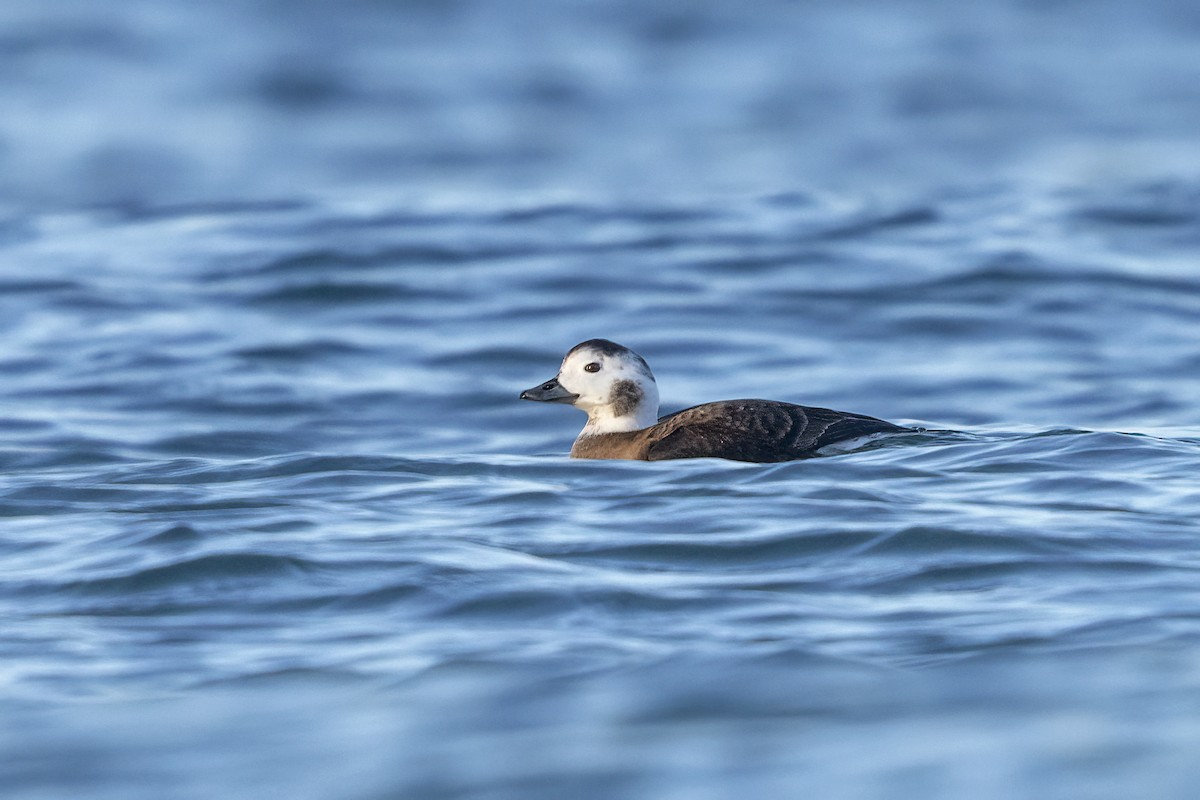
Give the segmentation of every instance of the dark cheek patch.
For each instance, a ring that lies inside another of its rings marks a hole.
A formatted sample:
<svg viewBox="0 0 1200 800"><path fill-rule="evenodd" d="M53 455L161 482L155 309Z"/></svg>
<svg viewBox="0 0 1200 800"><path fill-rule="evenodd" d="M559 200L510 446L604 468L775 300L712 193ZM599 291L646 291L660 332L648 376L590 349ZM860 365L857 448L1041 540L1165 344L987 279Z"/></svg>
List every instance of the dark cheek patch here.
<svg viewBox="0 0 1200 800"><path fill-rule="evenodd" d="M628 380L620 380L613 385L609 400L615 416L624 416L633 412L642 400L643 392L635 382Z"/></svg>

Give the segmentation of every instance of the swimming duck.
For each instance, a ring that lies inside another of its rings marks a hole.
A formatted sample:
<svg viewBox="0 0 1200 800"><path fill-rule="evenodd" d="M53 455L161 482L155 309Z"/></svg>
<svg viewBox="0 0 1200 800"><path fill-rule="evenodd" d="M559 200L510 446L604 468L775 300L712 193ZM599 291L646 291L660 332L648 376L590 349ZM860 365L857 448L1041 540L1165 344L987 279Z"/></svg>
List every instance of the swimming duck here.
<svg viewBox="0 0 1200 800"><path fill-rule="evenodd" d="M825 448L883 434L912 430L867 416L776 401L745 399L706 403L658 418L659 396L655 379L646 361L634 351L606 339L592 339L576 345L566 355L556 377L520 394L520 399L573 405L588 413L588 420L569 453L574 458L656 460L711 457L750 462L778 462L812 457Z"/></svg>

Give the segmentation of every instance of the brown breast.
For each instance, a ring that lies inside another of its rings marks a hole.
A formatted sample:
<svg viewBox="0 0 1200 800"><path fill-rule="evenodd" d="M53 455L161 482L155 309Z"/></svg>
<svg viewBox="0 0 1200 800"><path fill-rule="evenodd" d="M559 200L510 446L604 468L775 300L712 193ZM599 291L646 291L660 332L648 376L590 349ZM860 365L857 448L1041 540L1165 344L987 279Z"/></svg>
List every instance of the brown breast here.
<svg viewBox="0 0 1200 800"><path fill-rule="evenodd" d="M572 458L646 460L649 441L648 432L654 428L639 431L610 433L582 436L576 440L570 452Z"/></svg>

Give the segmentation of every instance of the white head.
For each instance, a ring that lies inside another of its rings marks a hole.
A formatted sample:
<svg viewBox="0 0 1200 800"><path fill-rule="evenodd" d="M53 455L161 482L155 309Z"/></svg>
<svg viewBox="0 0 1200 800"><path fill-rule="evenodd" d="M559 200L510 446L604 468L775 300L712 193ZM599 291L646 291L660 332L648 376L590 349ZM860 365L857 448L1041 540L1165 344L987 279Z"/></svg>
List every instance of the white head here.
<svg viewBox="0 0 1200 800"><path fill-rule="evenodd" d="M628 348L604 339L593 339L578 344L567 353L555 379L521 393L521 398L538 401L570 403L588 413L589 419L581 435L640 430L655 424L658 417L659 395L653 374L643 358Z"/></svg>

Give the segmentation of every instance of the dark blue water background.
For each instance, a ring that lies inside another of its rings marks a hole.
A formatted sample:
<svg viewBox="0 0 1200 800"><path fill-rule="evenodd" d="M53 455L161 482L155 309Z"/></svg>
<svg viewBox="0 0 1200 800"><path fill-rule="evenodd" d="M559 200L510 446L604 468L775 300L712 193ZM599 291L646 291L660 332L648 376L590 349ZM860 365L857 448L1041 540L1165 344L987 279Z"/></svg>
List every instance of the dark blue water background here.
<svg viewBox="0 0 1200 800"><path fill-rule="evenodd" d="M1200 14L1192 2L402 3L67 2L6 4L0 11L0 791L7 798L258 798L1196 797L1200 776ZM565 455L584 417L572 409L517 402L518 391L552 376L565 348L595 335L632 345L656 368L666 411L717 398L757 396L842 408L936 429L862 452L787 464L572 462Z"/></svg>

